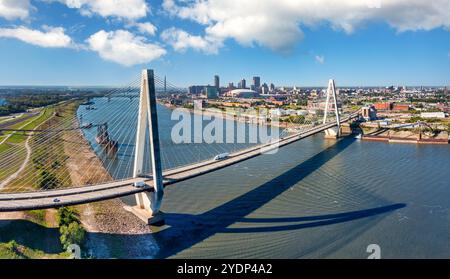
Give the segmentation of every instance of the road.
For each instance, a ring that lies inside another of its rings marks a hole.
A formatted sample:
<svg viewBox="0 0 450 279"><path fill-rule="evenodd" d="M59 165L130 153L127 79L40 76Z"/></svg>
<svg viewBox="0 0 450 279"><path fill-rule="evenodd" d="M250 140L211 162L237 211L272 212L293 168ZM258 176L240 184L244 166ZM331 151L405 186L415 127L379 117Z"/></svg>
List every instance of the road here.
<svg viewBox="0 0 450 279"><path fill-rule="evenodd" d="M5 120L0 122L0 129L4 129L4 128L12 126L16 124L27 120L39 114L39 112L28 112L23 114L25 114L25 116L21 115L16 116L14 119L10 120Z"/></svg>

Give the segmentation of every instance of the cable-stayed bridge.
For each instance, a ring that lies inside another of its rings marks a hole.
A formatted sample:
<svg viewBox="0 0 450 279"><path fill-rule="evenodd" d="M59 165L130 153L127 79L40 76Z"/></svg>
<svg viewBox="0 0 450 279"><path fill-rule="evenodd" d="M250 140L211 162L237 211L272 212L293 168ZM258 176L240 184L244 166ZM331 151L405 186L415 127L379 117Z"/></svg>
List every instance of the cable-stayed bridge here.
<svg viewBox="0 0 450 279"><path fill-rule="evenodd" d="M93 104L78 107L69 117L53 120L63 114L56 110L53 116L31 129L21 129L29 134L26 139L25 146L15 145L0 153L0 166L17 165L18 169L0 177L0 212L53 208L87 203L131 195L136 195L137 206L133 207L133 213L150 223L162 219L159 211L163 197L164 187L171 184L196 177L267 153L312 135L323 132L329 135L339 136L341 123L347 122L359 117L358 111L340 116L337 103L337 97L334 81L330 80L326 96L325 112L320 125L316 119L307 119L297 126L295 132L288 133L284 129L277 137L265 142L254 142L250 144L214 144L198 145L194 148L189 144L174 144L166 133L161 133L161 121L157 114L157 93L176 92L180 89L155 76L152 70L144 70L140 79L128 86L111 91ZM71 154L85 152L87 143L101 160L101 165L107 172L98 171L98 165L93 158L78 171L87 183L75 185L73 175L63 167L70 164ZM226 157L219 160L211 158L220 153L226 153ZM106 176L103 182L89 183L89 181L97 181L97 176ZM20 131L20 129L5 129L4 132ZM87 120L92 120L97 122L83 123ZM331 106L333 112L328 111Z"/></svg>

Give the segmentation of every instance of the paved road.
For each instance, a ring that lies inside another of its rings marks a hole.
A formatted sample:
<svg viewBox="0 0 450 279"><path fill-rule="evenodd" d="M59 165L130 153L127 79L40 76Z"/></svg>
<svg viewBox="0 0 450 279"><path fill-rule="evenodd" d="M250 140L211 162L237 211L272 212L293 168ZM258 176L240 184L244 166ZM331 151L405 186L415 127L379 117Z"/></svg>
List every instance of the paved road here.
<svg viewBox="0 0 450 279"><path fill-rule="evenodd" d="M51 208L88 203L97 201L106 200L129 195L145 191L153 191L152 186L148 186L144 189L139 189L132 186L134 182L142 180L144 178L132 178L103 184L65 189L24 193L0 194L0 212L16 211ZM275 142L261 145L230 154L229 158L219 161L211 160L167 171L163 173L165 186L205 174L255 157L265 153L275 148L279 148L336 126L336 123L329 123L316 126L306 131L282 138ZM357 112L351 115L342 119L341 122L345 122L357 117ZM145 180L148 185L154 184L150 177ZM53 201L57 198L58 202Z"/></svg>
<svg viewBox="0 0 450 279"><path fill-rule="evenodd" d="M27 120L40 113L38 112L28 112L23 114L25 114L26 115L22 117L16 116L17 117L11 120L5 121L0 122L0 129L4 129L11 126L16 124Z"/></svg>

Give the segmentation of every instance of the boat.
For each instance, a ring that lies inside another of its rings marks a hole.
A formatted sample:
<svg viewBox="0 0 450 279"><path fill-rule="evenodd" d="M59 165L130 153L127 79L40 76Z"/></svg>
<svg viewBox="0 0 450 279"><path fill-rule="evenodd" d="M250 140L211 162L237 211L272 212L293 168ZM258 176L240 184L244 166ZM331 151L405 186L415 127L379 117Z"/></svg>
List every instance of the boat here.
<svg viewBox="0 0 450 279"><path fill-rule="evenodd" d="M103 145L104 150L109 154L115 154L118 150L118 142L114 140L111 139L108 132L108 127L107 123L104 123L97 126L97 135L95 139L98 144Z"/></svg>
<svg viewBox="0 0 450 279"><path fill-rule="evenodd" d="M85 123L80 127L83 129L87 129L92 128L93 124L91 123Z"/></svg>
<svg viewBox="0 0 450 279"><path fill-rule="evenodd" d="M107 144L110 140L108 130L107 132L108 127L106 123L102 124L97 127L97 135L95 138L96 142L99 144Z"/></svg>
<svg viewBox="0 0 450 279"><path fill-rule="evenodd" d="M90 105L88 106L86 106L86 110L96 110L96 108Z"/></svg>

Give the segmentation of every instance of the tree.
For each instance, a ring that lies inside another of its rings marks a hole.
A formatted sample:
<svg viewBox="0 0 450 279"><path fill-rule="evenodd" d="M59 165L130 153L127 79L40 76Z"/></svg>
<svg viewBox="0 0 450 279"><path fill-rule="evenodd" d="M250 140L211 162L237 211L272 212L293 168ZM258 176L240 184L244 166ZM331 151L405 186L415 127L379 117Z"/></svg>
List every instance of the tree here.
<svg viewBox="0 0 450 279"><path fill-rule="evenodd" d="M59 228L60 234L60 241L64 249L66 249L72 244L82 245L84 241L86 232L82 226L77 222L71 222L70 224L62 226Z"/></svg>
<svg viewBox="0 0 450 279"><path fill-rule="evenodd" d="M289 120L291 123L300 124L304 124L305 122L305 116L301 115L291 115L290 117L289 115Z"/></svg>
<svg viewBox="0 0 450 279"><path fill-rule="evenodd" d="M73 209L67 207L63 207L58 210L58 220L60 236L60 241L65 250L68 246L72 244L76 244L80 246L83 244L85 237L86 232L80 223L77 214Z"/></svg>
<svg viewBox="0 0 450 279"><path fill-rule="evenodd" d="M73 222L78 222L78 218L76 213L71 209L67 207L63 207L58 209L58 215L57 213L59 227L60 226L64 226L69 224Z"/></svg>
<svg viewBox="0 0 450 279"><path fill-rule="evenodd" d="M53 173L46 170L44 170L40 172L37 183L39 188L42 189L54 189L58 187L59 183L59 181Z"/></svg>

